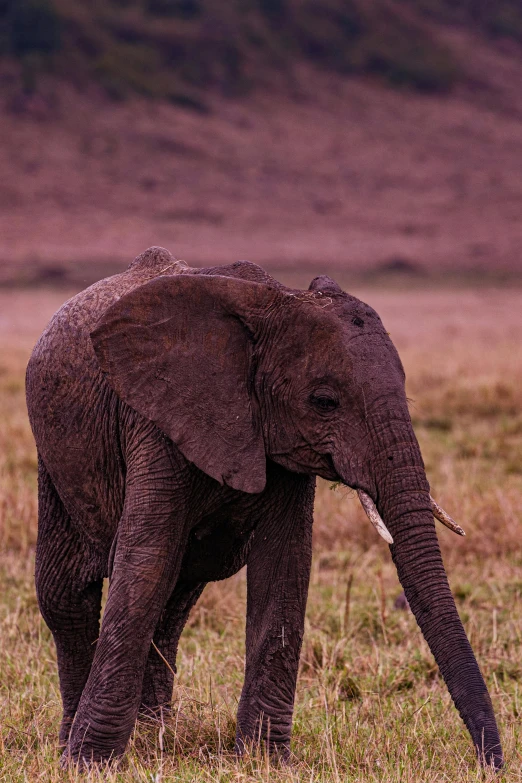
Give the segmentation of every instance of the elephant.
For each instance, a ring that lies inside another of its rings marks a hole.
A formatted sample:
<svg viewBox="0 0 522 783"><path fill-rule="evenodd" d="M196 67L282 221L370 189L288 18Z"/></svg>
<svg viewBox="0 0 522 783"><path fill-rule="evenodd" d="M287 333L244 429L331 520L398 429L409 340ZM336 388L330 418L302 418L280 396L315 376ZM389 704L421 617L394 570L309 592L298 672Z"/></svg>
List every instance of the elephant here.
<svg viewBox="0 0 522 783"><path fill-rule="evenodd" d="M208 582L229 577L247 565L246 662L237 718L236 750L240 755L257 740L282 759L288 758L296 685L311 564L314 491L317 476L356 489L371 520L386 540L408 601L483 764L501 768L503 756L491 699L456 609L442 561L433 514L460 531L431 498L420 449L411 424L401 360L377 313L326 276L315 277L306 291L286 287L255 264L245 261L208 268L192 268L161 248L149 248L123 272L96 283L63 304L36 344L26 371L27 406L38 453L39 512L35 575L38 604L56 645L63 714L59 737L65 763L94 764L122 757L138 715L157 717L171 705L178 641L190 611ZM109 592L101 626L102 582L109 577Z"/></svg>

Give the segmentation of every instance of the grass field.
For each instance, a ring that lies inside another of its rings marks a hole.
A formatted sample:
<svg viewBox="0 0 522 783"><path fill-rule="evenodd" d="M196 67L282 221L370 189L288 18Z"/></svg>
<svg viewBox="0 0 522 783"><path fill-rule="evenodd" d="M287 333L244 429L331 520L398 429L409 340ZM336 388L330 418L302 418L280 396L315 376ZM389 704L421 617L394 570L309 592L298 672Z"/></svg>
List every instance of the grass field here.
<svg viewBox="0 0 522 783"><path fill-rule="evenodd" d="M206 588L181 639L172 719L162 726L138 725L121 769L90 773L91 781L314 781L461 782L491 779L478 770L470 741L411 614L393 605L401 591L387 547L368 523L351 492L320 485L316 503L315 552L294 723L292 764L286 768L275 767L262 755L237 763L233 754L235 712L242 682L245 573ZM439 536L458 608L488 683L500 725L507 762L503 781L522 780L522 511L522 320L520 316L520 290L486 290L474 291L355 292L379 310L406 366L411 410L435 498L467 529L463 540L440 527ZM23 372L32 343L65 294L27 291L0 293L0 595L0 781L72 781L82 779L74 770L60 771L57 742L60 708L54 645L38 610L33 585L33 564L36 529L36 455L24 407Z"/></svg>

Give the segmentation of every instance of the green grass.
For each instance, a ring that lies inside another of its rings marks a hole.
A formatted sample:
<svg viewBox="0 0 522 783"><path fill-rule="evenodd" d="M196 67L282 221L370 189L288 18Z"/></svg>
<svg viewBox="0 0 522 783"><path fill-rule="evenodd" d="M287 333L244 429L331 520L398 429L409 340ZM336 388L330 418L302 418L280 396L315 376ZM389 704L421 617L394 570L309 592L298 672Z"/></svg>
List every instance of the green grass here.
<svg viewBox="0 0 522 783"><path fill-rule="evenodd" d="M23 402L23 371L29 346L11 337L3 339L4 351L0 360L0 711L0 779L15 783L29 781L233 781L389 782L488 781L494 777L477 770L471 743L412 615L393 606L401 590L386 546L375 534L350 491L321 482L317 496L312 578L295 712L291 766L280 769L259 753L238 763L233 754L235 715L242 682L244 646L245 574L208 586L192 614L181 640L172 716L164 725L138 724L121 769L95 771L83 778L73 770L60 771L57 741L60 707L54 645L38 610L33 586L34 546L36 529L35 454ZM411 407L434 495L467 530L463 540L441 527L439 535L456 603L489 687L498 719L507 762L499 781L522 781L522 748L520 722L522 707L522 358L521 326L508 291L476 294L368 292L363 297L379 308L406 364ZM38 312L38 292L31 309Z"/></svg>

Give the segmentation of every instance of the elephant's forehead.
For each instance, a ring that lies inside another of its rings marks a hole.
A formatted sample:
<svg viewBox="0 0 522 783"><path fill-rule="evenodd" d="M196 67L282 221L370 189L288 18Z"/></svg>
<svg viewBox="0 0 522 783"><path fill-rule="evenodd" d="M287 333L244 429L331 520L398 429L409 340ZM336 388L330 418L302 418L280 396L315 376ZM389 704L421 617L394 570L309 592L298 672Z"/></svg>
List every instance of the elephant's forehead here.
<svg viewBox="0 0 522 783"><path fill-rule="evenodd" d="M369 328L383 328L381 320L377 312L371 306L356 298L347 295L346 298L340 297L334 301L332 309L338 319L345 325L361 327L365 326ZM353 322L358 319L362 320L363 324Z"/></svg>
<svg viewBox="0 0 522 783"><path fill-rule="evenodd" d="M377 313L362 301L349 296L332 298L326 297L295 310L287 323L288 329L279 332L279 363L309 371L314 375L325 374L343 377L357 366L361 368L393 364L400 368L399 357Z"/></svg>
<svg viewBox="0 0 522 783"><path fill-rule="evenodd" d="M311 344L318 343L327 344L344 343L346 349L348 342L355 338L387 335L379 316L370 306L350 295L331 297L324 295L320 297L316 294L312 300L301 302L298 309L293 309L288 322L296 342L305 340Z"/></svg>

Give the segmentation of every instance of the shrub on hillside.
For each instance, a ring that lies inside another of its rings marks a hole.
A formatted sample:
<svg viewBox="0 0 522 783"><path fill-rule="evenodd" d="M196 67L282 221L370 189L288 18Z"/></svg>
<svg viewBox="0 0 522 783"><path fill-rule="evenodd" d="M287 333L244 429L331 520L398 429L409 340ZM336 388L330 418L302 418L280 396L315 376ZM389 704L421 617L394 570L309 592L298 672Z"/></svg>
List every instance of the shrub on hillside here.
<svg viewBox="0 0 522 783"><path fill-rule="evenodd" d="M173 17L178 17L187 19L191 19L198 16L202 13L202 5L201 0L146 0L145 8L147 12L160 16Z"/></svg>
<svg viewBox="0 0 522 783"><path fill-rule="evenodd" d="M359 0L349 0L341 4L335 0L304 0L294 21L303 53L310 59L339 71L380 74L389 83L431 92L448 90L458 77L458 67L450 51L431 37L424 27L407 15L403 15L398 6L390 6L385 2L370 6Z"/></svg>
<svg viewBox="0 0 522 783"><path fill-rule="evenodd" d="M0 6L0 24L3 29L2 39L4 52L20 57L33 53L39 53L48 54L59 50L61 46L61 19L50 0L5 0Z"/></svg>
<svg viewBox="0 0 522 783"><path fill-rule="evenodd" d="M410 5L425 16L435 19L444 23L472 26L491 37L511 37L522 41L522 3L518 0L409 0Z"/></svg>

